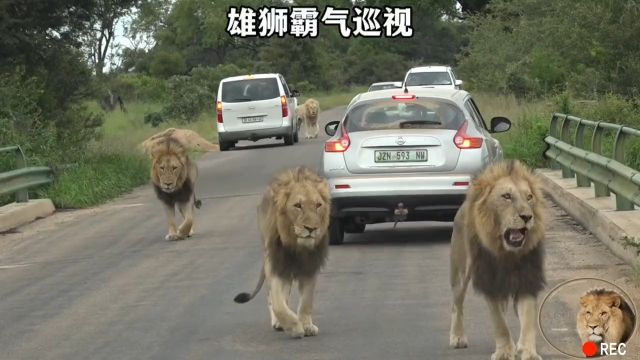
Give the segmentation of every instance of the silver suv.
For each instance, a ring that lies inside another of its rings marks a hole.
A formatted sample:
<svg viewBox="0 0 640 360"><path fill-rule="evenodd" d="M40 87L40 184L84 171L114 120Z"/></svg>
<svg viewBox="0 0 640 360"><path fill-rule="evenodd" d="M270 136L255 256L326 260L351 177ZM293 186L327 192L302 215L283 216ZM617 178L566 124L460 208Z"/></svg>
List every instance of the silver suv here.
<svg viewBox="0 0 640 360"><path fill-rule="evenodd" d="M366 224L386 222L434 220L439 221L451 221L462 203L472 175L503 156L500 144L490 134L506 131L512 126L507 118L495 116L487 126L470 94L461 90L438 88L415 88L411 91L399 89L361 93L349 106L342 120L329 122L324 129L331 138L325 144L321 167L330 184L333 204L330 231L330 242L335 245L343 242L345 232L356 233L364 231Z"/></svg>
<svg viewBox="0 0 640 360"><path fill-rule="evenodd" d="M298 94L297 90L290 90L283 76L279 74L256 74L224 78L219 85L216 104L218 139L221 151L225 151L234 146L240 140L248 140L255 141L266 138L284 139L285 145L292 145L298 141L298 131L297 124L294 120Z"/></svg>

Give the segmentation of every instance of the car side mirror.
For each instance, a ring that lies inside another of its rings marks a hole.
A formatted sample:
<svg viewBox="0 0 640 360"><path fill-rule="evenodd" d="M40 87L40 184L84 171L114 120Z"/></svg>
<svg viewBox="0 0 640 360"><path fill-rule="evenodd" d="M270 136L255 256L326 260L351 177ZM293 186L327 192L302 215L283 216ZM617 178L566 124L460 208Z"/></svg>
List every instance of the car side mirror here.
<svg viewBox="0 0 640 360"><path fill-rule="evenodd" d="M292 97L296 97L300 96L300 94L298 90L294 89L295 90L291 90L291 95Z"/></svg>
<svg viewBox="0 0 640 360"><path fill-rule="evenodd" d="M463 81L461 80L455 80L455 85L459 90L462 87L463 83Z"/></svg>
<svg viewBox="0 0 640 360"><path fill-rule="evenodd" d="M330 136L334 136L336 134L338 126L339 126L340 122L341 121L329 121L325 126L325 133Z"/></svg>
<svg viewBox="0 0 640 360"><path fill-rule="evenodd" d="M508 118L504 117L495 117L491 119L491 121L490 128L492 133L498 133L508 131L511 127L511 122Z"/></svg>

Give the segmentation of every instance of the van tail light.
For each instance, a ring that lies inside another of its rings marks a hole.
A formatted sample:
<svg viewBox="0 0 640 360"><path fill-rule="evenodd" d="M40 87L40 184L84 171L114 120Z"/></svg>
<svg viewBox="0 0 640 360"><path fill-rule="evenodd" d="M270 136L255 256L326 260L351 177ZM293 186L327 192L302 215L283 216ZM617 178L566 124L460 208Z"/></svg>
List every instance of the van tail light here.
<svg viewBox="0 0 640 360"><path fill-rule="evenodd" d="M392 96L392 100L397 101L407 101L416 100L416 95L414 94L404 94L402 95L394 95Z"/></svg>
<svg viewBox="0 0 640 360"><path fill-rule="evenodd" d="M325 142L325 152L344 152L349 148L350 144L350 139L344 127L341 127L341 137L336 140L330 140Z"/></svg>
<svg viewBox="0 0 640 360"><path fill-rule="evenodd" d="M282 117L284 118L289 116L289 111L286 97L284 96L282 96L280 97L282 109Z"/></svg>
<svg viewBox="0 0 640 360"><path fill-rule="evenodd" d="M454 144L460 149L470 149L481 148L483 143L483 139L479 137L471 137L467 134L468 122L469 121L465 121L460 127L454 137Z"/></svg>
<svg viewBox="0 0 640 360"><path fill-rule="evenodd" d="M216 105L217 121L217 122L222 124L223 123L222 106L222 102L220 101L218 101Z"/></svg>

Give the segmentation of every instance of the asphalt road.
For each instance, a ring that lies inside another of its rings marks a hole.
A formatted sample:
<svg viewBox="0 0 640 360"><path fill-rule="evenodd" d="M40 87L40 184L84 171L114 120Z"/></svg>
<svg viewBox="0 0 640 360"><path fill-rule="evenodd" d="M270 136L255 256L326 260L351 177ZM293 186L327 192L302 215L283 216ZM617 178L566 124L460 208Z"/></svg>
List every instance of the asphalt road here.
<svg viewBox="0 0 640 360"><path fill-rule="evenodd" d="M195 236L185 241L169 242L163 239L166 231L164 214L149 185L97 209L59 213L0 237L0 360L27 359L415 359L488 359L494 348L485 302L471 290L467 299L465 319L470 348L459 350L448 349L449 312L448 257L451 223L426 223L372 226L362 235L347 235L345 245L331 248L329 261L318 281L314 319L321 333L316 337L294 340L270 328L265 293L243 306L231 301L237 292L253 289L262 259L254 211L261 194L275 170L302 164L318 167L324 135L316 140L304 140L293 146L282 146L274 141L241 144L242 149L206 155L199 161L200 173L198 193L204 204L196 214ZM548 290L560 281L579 276L596 276L615 281L637 296L631 269L554 207L548 233ZM539 353L546 359L564 359L539 337ZM322 112L322 122L340 118L343 108ZM517 337L517 321L511 312L509 320Z"/></svg>

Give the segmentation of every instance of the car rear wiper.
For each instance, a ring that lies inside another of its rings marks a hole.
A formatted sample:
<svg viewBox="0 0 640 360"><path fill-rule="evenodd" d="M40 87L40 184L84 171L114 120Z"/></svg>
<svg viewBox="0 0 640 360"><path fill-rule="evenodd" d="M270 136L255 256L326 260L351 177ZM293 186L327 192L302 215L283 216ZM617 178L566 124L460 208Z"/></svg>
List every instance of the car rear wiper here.
<svg viewBox="0 0 640 360"><path fill-rule="evenodd" d="M410 120L401 122L400 123L401 126L406 125L418 125L422 124L435 125L442 125L442 123L438 121L426 120Z"/></svg>
<svg viewBox="0 0 640 360"><path fill-rule="evenodd" d="M235 98L231 101L251 101L254 99L250 98Z"/></svg>

